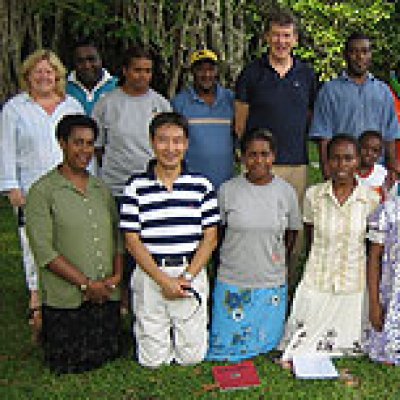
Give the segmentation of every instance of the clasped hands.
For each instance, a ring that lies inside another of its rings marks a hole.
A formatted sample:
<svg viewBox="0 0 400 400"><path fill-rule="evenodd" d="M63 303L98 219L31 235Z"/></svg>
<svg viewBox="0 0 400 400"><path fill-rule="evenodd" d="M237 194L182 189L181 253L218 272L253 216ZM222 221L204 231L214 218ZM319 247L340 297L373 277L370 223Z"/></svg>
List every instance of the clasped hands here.
<svg viewBox="0 0 400 400"><path fill-rule="evenodd" d="M185 298L190 296L189 292L186 289L191 287L191 283L182 276L175 277L165 276L161 284L160 284L163 296L168 300L172 300L180 298Z"/></svg>
<svg viewBox="0 0 400 400"><path fill-rule="evenodd" d="M100 280L88 280L87 288L84 294L84 300L89 301L93 303L102 304L108 300L117 286L120 284L121 279L122 278L116 275Z"/></svg>

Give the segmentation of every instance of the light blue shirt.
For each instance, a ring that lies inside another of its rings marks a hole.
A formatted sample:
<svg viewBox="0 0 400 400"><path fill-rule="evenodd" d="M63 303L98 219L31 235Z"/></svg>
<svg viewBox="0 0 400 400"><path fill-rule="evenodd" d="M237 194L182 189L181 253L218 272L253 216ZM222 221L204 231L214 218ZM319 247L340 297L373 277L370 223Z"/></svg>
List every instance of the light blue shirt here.
<svg viewBox="0 0 400 400"><path fill-rule="evenodd" d="M324 84L319 93L315 105L313 119L310 131L310 137L315 138L330 138L338 134L345 133L358 137L366 130L375 130L382 133L384 140L391 141L399 137L399 127L392 95L387 85L369 73L367 79L363 84L358 84L348 77L344 72L343 75Z"/></svg>
<svg viewBox="0 0 400 400"><path fill-rule="evenodd" d="M186 159L189 169L194 172L199 172L206 176L214 185L218 189L222 183L231 178L234 173L234 139L232 126L234 113L234 94L229 90L217 84L216 93L216 97L214 103L210 105L200 98L192 87L187 88L178 94L172 101L173 109L182 114L188 119L189 127L189 147L186 155Z"/></svg>
<svg viewBox="0 0 400 400"><path fill-rule="evenodd" d="M43 175L62 161L62 153L55 135L55 128L60 119L66 114L83 114L84 110L77 100L69 96L57 106L54 112L50 115L26 93L21 93L10 99L3 107L0 118L0 192L5 192L11 189L21 189L25 195L33 182Z"/></svg>

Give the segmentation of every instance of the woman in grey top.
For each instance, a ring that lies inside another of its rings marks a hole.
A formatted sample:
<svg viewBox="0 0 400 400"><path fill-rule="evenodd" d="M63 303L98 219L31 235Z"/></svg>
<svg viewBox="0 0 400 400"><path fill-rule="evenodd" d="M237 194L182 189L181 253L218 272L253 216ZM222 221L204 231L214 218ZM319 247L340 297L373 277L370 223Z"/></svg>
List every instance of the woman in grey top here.
<svg viewBox="0 0 400 400"><path fill-rule="evenodd" d="M271 169L276 153L275 143L271 134L265 130L258 129L245 135L241 142L242 160L246 169L245 173L224 183L219 191L219 204L225 233L221 249L221 257L213 297L212 322L208 360L218 360L240 361L269 351L277 346L283 333L287 299L287 270L286 261L301 225L298 202L294 189L285 181L273 175Z"/></svg>

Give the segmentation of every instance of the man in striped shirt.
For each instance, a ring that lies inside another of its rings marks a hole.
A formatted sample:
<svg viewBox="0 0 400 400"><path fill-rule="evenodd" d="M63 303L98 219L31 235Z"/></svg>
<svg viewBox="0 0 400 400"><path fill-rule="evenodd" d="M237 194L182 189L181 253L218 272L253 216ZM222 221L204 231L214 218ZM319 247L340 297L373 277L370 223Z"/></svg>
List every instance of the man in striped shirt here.
<svg viewBox="0 0 400 400"><path fill-rule="evenodd" d="M161 113L154 118L150 126L150 137L156 159L149 162L147 171L133 175L125 187L121 203L121 216L120 227L125 232L126 246L137 262L133 280L133 307L136 317L134 327L139 363L150 368L173 362L185 365L202 362L207 349L207 301L208 287L205 266L217 242L217 226L220 220L215 191L211 183L203 175L187 172L184 159L188 146L188 124L184 117L175 113Z"/></svg>

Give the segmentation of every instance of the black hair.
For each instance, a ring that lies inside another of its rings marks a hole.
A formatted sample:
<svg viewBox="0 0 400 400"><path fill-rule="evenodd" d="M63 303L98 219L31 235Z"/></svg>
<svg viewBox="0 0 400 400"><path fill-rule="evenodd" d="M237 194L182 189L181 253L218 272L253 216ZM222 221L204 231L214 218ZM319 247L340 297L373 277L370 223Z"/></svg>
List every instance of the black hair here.
<svg viewBox="0 0 400 400"><path fill-rule="evenodd" d="M164 125L172 125L180 127L184 132L186 138L190 137L189 136L189 128L187 119L182 115L178 113L174 112L163 112L156 115L152 120L149 127L150 137L152 141L155 136L157 129Z"/></svg>
<svg viewBox="0 0 400 400"><path fill-rule="evenodd" d="M358 140L360 145L362 144L365 139L372 137L376 138L382 142L383 142L383 139L382 134L380 131L372 130L366 130L359 136Z"/></svg>
<svg viewBox="0 0 400 400"><path fill-rule="evenodd" d="M294 31L297 34L299 29L298 25L298 21L297 19L292 12L288 9L276 9L272 11L271 11L267 18L266 31L267 32L270 30L272 25L275 24L281 26L286 26L293 25Z"/></svg>
<svg viewBox="0 0 400 400"><path fill-rule="evenodd" d="M153 61L153 58L151 53L147 48L140 46L132 46L124 52L122 59L122 66L125 68L129 68L130 64L131 66L132 59L140 59L142 58Z"/></svg>
<svg viewBox="0 0 400 400"><path fill-rule="evenodd" d="M272 133L269 130L261 128L256 128L245 133L241 140L240 145L241 153L244 154L247 150L251 142L257 140L262 140L268 143L272 152L276 154L276 143Z"/></svg>
<svg viewBox="0 0 400 400"><path fill-rule="evenodd" d="M98 126L96 122L90 117L86 115L82 114L72 114L65 116L58 122L55 133L58 140L63 139L66 143L72 132L73 128L78 127L83 127L92 129L94 136L95 141L98 137L99 131Z"/></svg>
<svg viewBox="0 0 400 400"><path fill-rule="evenodd" d="M343 142L352 144L355 147L357 155L361 154L360 153L359 143L358 139L353 136L349 134L343 133L344 134L339 134L330 139L327 145L327 155L328 159L330 159L332 154L333 149L338 143L342 143Z"/></svg>
<svg viewBox="0 0 400 400"><path fill-rule="evenodd" d="M96 49L97 51L97 46L94 40L90 39L92 38L85 38L79 39L79 40L75 42L73 47L75 51L77 48L84 47L92 47Z"/></svg>
<svg viewBox="0 0 400 400"><path fill-rule="evenodd" d="M350 45L352 41L359 40L367 40L370 42L371 42L371 38L366 34L362 32L353 32L347 39L345 43L345 47L344 49L346 53L349 51Z"/></svg>

